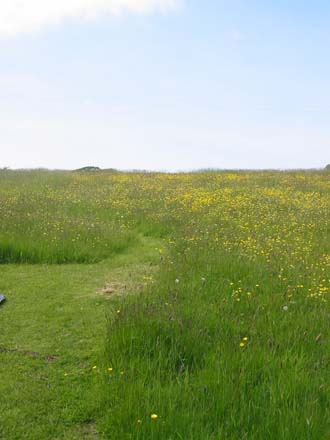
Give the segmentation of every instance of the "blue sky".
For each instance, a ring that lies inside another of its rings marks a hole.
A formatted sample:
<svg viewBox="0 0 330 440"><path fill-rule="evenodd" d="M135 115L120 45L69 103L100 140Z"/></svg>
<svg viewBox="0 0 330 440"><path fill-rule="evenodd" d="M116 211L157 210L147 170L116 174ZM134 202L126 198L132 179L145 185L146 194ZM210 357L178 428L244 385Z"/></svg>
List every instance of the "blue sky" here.
<svg viewBox="0 0 330 440"><path fill-rule="evenodd" d="M203 168L289 168L322 167L330 162L330 3L325 1L212 1L134 0L57 0L58 10L46 10L48 1L22 0L28 7L23 11L8 6L7 20L0 20L0 166L21 167L75 168L86 165L132 169L185 170ZM71 2L75 6L68 12L64 5ZM13 0L2 0L1 10ZM83 14L77 6L80 2L85 5ZM97 11L92 8L98 2L102 5ZM120 6L116 14L111 8ZM36 13L42 3L43 11Z"/></svg>

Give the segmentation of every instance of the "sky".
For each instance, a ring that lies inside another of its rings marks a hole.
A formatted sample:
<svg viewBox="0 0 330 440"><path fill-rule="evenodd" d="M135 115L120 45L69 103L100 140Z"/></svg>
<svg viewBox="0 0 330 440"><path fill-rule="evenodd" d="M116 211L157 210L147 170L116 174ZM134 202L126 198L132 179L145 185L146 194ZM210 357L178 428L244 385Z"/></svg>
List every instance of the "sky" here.
<svg viewBox="0 0 330 440"><path fill-rule="evenodd" d="M91 165L103 168L160 170L170 171L209 168L231 169L244 168L318 168L330 163L330 2L326 0L262 0L55 0L0 0L0 167L70 169Z"/></svg>

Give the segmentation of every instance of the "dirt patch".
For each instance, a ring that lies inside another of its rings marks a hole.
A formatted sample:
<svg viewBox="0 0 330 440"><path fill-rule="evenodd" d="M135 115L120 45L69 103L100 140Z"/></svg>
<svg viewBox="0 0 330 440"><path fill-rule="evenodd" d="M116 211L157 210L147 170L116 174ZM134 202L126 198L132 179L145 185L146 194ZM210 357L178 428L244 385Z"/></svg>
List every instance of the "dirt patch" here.
<svg viewBox="0 0 330 440"><path fill-rule="evenodd" d="M134 285L130 283L127 284L118 282L113 282L108 284L107 284L101 289L96 292L98 296L99 295L109 299L115 296L122 296L134 293L138 293L142 291L144 287L142 283L138 284L134 282Z"/></svg>
<svg viewBox="0 0 330 440"><path fill-rule="evenodd" d="M95 439L99 439L101 438L98 433L96 427L94 423L90 423L83 426L80 426L77 430L76 428L76 433L79 437L81 439L88 439L92 440Z"/></svg>
<svg viewBox="0 0 330 440"><path fill-rule="evenodd" d="M58 356L52 355L42 355L41 353L29 350L16 349L12 349L0 346L0 353L10 353L17 354L25 356L39 358L44 360L48 362L52 362L56 360Z"/></svg>
<svg viewBox="0 0 330 440"><path fill-rule="evenodd" d="M157 266L147 265L139 265L134 267L134 271L123 271L123 269L113 270L109 275L109 279L102 288L97 291L96 294L102 296L107 299L110 299L116 296L123 296L140 293L151 283L153 282L153 275L157 269Z"/></svg>

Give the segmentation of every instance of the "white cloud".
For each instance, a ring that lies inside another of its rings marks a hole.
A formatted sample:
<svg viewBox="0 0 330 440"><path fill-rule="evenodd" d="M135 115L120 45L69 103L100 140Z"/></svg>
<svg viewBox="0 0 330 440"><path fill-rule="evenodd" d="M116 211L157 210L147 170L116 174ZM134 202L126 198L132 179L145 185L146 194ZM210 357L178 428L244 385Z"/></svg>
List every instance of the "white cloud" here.
<svg viewBox="0 0 330 440"><path fill-rule="evenodd" d="M64 19L74 17L79 17L85 19L97 18L99 16L107 14L112 15L118 15L123 12L144 13L149 13L156 10L163 11L176 6L181 0L0 0L0 36L15 36L24 33L35 32L40 30L49 25L56 25Z"/></svg>

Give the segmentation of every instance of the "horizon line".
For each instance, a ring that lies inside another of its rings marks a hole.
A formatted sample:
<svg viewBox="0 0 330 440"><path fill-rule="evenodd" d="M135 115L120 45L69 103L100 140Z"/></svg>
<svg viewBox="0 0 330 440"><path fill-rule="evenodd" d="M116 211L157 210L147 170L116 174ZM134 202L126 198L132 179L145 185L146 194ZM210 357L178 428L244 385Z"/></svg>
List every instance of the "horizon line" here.
<svg viewBox="0 0 330 440"><path fill-rule="evenodd" d="M17 168L5 167L0 167L0 172L30 171L68 172L88 172L95 173L100 172L141 173L154 173L173 174L184 173L209 172L262 172L269 171L286 172L303 171L321 171L328 170L330 166L328 165L322 167L300 168L282 168L278 167L260 168L214 168L210 167L204 168L180 169L174 170L173 171L161 169L136 169L132 168L128 169L112 168L101 168L97 166L86 166L72 169L66 168L31 167L21 167Z"/></svg>

